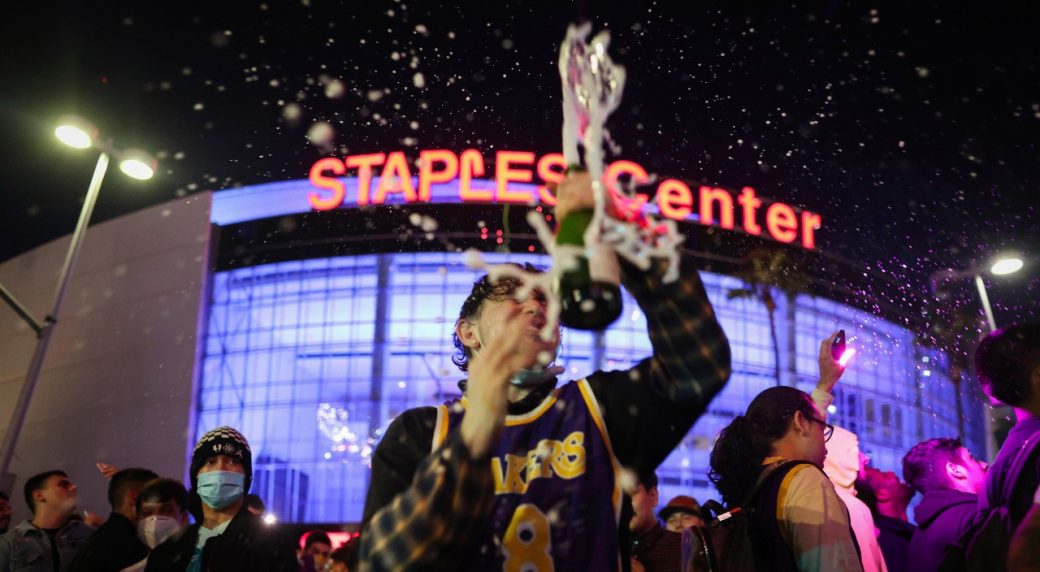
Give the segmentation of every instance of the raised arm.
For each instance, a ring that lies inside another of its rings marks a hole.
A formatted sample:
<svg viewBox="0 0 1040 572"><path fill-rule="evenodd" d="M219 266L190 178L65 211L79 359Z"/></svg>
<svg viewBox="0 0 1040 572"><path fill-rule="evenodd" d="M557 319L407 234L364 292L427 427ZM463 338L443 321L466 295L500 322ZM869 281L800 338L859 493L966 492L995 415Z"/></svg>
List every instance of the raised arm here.
<svg viewBox="0 0 1040 572"><path fill-rule="evenodd" d="M818 357L819 377L817 384L811 394L813 400L822 418L826 421L828 413L828 408L834 401L833 389L845 371L845 367L838 363L832 356L832 347L834 339L838 332L836 331L820 342L820 348Z"/></svg>
<svg viewBox="0 0 1040 572"><path fill-rule="evenodd" d="M410 438L404 427L389 431L380 444L373 461L373 478L384 477L393 482L376 484L383 491L369 494L361 538L360 570L367 571L429 569L455 569L463 560L477 535L472 532L487 524L492 503L493 489L489 454L505 419L507 404L507 387L510 377L518 370L534 362L535 356L516 351L526 328L505 328L500 340L483 348L470 359L467 389L468 406L458 431L449 435L444 444L422 461L408 487L391 497L392 492L401 485L416 454L407 449L431 445L421 427L413 430L416 438ZM519 307L506 317L511 320L520 313Z"/></svg>
<svg viewBox="0 0 1040 572"><path fill-rule="evenodd" d="M730 375L731 359L728 341L715 315L692 259L684 254L681 258L679 280L665 284L662 279L665 269L663 261L644 272L628 264L622 264L624 286L632 294L646 318L653 354L628 370L595 373L588 378L599 403L616 456L622 464L640 473L655 469L683 438L714 396L723 388Z"/></svg>

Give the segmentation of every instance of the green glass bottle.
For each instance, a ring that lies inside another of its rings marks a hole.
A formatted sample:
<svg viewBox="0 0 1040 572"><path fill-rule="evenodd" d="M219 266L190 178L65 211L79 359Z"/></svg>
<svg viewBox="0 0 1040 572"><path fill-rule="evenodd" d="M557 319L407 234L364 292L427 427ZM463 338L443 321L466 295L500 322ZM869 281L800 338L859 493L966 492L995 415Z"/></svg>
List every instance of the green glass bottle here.
<svg viewBox="0 0 1040 572"><path fill-rule="evenodd" d="M562 270L555 285L561 305L560 322L567 327L584 330L603 330L620 316L622 308L622 299L620 287L620 269L616 254L610 246L597 244L589 247L585 244L584 235L594 216L593 209L582 209L570 213L559 222L555 242L557 247L553 262Z"/></svg>

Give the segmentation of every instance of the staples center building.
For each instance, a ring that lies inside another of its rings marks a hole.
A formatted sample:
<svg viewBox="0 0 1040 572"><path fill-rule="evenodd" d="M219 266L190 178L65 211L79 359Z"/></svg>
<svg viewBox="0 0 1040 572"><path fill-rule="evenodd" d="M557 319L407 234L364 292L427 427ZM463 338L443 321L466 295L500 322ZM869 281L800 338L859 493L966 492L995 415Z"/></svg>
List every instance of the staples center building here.
<svg viewBox="0 0 1040 572"><path fill-rule="evenodd" d="M463 265L463 249L482 249L488 262L550 263L525 220L526 211L555 201L543 183L559 180L563 157L508 150L487 157L472 149L458 154L443 150L421 151L416 169L398 152L321 159L307 178L192 195L91 227L60 317L13 461L16 492L33 473L62 467L80 487L80 508L106 514L105 483L94 462L147 467L165 476L184 477L196 436L220 424L238 427L251 442L254 467L253 489L281 522L354 523L361 519L373 450L392 418L408 408L439 403L459 395L450 337L460 307L479 273ZM831 420L857 433L874 466L901 474L901 457L910 446L929 437L957 435L960 425L973 452L985 450L979 392L966 390L959 405L944 354L919 343L905 309L889 297L897 286L855 264L818 251L814 234L827 231L823 216L757 197L753 188L736 192L664 179L632 203L679 222L732 347L733 374L729 384L658 471L662 504L678 493L704 500L717 497L706 476L713 437L763 389L775 384L774 353L778 355L782 382L809 390L816 382L819 341L842 327L858 352L839 386ZM622 317L605 332L564 331L559 362L567 368L564 381L596 370L626 368L650 354L645 318L628 295ZM763 245L784 252L790 262L812 270L799 294L777 296L775 349L765 306L755 298L729 297L744 284L737 276L741 257ZM38 316L49 306L68 236L0 264L0 281ZM32 330L7 307L0 311L0 428L7 425L35 343ZM623 179L645 184L650 178L638 164L619 160L607 172L608 187ZM15 494L16 517L29 513Z"/></svg>

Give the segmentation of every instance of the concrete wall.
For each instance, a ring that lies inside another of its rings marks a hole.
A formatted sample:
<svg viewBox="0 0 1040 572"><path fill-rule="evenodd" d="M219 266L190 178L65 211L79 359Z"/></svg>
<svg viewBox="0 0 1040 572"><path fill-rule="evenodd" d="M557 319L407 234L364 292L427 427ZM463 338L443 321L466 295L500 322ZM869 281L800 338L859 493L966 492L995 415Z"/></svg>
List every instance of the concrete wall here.
<svg viewBox="0 0 1040 572"><path fill-rule="evenodd" d="M89 228L55 328L10 471L16 475L12 497L16 521L29 515L21 493L26 478L38 472L54 468L64 469L79 487L79 508L108 515L107 484L94 465L99 460L122 467L145 466L164 476L182 478L193 419L197 347L209 264L211 195L206 193L148 208ZM60 270L69 242L68 235L0 264L0 280L40 321L50 309ZM0 304L0 428L7 429L35 344L35 333L6 304Z"/></svg>

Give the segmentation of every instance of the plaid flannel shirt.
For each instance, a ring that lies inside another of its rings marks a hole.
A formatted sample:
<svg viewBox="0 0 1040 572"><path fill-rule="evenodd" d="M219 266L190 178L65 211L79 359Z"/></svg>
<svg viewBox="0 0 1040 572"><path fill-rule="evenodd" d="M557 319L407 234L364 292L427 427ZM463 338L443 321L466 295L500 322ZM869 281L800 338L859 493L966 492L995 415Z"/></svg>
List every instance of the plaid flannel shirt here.
<svg viewBox="0 0 1040 572"><path fill-rule="evenodd" d="M655 469L674 448L728 380L730 372L730 352L728 342L714 314L703 285L691 259L683 255L679 280L663 284L664 264L659 261L645 273L623 262L623 283L646 316L653 354L629 370L593 373L588 379L601 409L619 462L639 472ZM488 522L494 497L489 457L473 458L456 433L451 434L442 446L417 465L408 487L383 504L370 493L366 515L361 541L361 571L456 569L464 562L467 552ZM628 570L628 532L624 514L617 533L622 539L622 566ZM392 443L389 432L379 447L395 448L400 444ZM373 481L372 487L384 486Z"/></svg>

